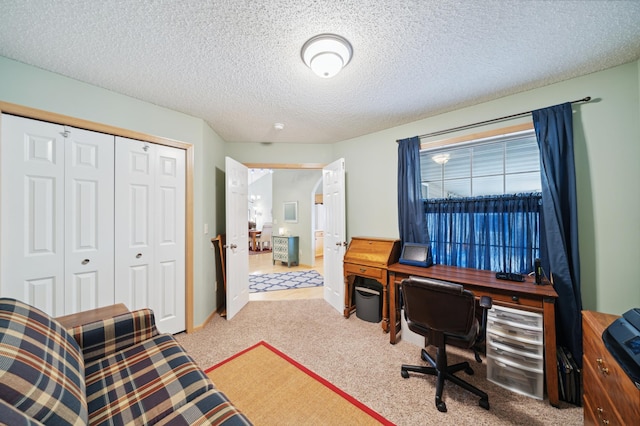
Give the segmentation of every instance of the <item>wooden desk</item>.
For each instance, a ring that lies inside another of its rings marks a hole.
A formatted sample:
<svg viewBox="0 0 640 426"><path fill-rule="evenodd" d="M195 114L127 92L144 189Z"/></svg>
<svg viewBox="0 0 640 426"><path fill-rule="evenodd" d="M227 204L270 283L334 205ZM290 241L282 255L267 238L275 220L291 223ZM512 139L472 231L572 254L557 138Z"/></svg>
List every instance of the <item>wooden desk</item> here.
<svg viewBox="0 0 640 426"><path fill-rule="evenodd" d="M389 298L390 308L390 343L395 345L398 333L401 329L401 324L398 287L402 280L412 275L436 279L463 284L465 288L473 292L475 297L488 296L492 298L494 304L525 310L542 313L544 325L545 361L545 374L548 398L551 405L559 407L558 377L556 359L555 303L558 296L552 285L535 285L533 277L527 277L526 282L515 282L495 279L495 272L442 265L437 265L427 268L411 266L396 263L388 266L390 286Z"/></svg>
<svg viewBox="0 0 640 426"><path fill-rule="evenodd" d="M384 332L389 332L388 285L388 279L387 266L398 261L400 250L400 240L368 237L353 237L346 251L343 262L343 268L345 288L345 302L344 315L347 319L355 309L354 296L354 283L357 276L373 279L380 283L383 289L382 300L382 328Z"/></svg>
<svg viewBox="0 0 640 426"><path fill-rule="evenodd" d="M257 245L256 238L261 235L261 231L255 230L249 230L249 235L251 239L251 250L253 251L257 251Z"/></svg>

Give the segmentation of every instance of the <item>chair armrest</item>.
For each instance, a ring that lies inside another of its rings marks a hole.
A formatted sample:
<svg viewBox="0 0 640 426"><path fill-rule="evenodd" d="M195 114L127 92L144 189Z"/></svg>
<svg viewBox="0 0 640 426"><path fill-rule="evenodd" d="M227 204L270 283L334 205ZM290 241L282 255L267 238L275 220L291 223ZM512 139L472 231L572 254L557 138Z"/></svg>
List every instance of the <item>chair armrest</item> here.
<svg viewBox="0 0 640 426"><path fill-rule="evenodd" d="M478 341L481 342L485 341L488 312L488 311L492 306L492 298L488 296L481 296L479 303L479 305L482 309L482 317L480 326L479 337Z"/></svg>
<svg viewBox="0 0 640 426"><path fill-rule="evenodd" d="M492 307L492 298L488 296L481 296L479 303L479 306L486 310L487 309L491 309Z"/></svg>
<svg viewBox="0 0 640 426"><path fill-rule="evenodd" d="M83 353L85 363L100 359L131 346L147 340L159 334L155 325L154 313L149 309L141 309L132 312L74 327L68 331L78 343Z"/></svg>

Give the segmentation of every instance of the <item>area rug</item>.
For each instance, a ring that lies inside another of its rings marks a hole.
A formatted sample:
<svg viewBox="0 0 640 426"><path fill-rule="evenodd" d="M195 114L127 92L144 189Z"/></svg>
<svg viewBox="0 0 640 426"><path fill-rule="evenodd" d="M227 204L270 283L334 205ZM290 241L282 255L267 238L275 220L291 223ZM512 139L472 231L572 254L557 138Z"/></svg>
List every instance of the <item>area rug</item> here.
<svg viewBox="0 0 640 426"><path fill-rule="evenodd" d="M276 273L249 275L249 289L250 293L301 288L315 287L323 285L323 276L314 270L306 271L294 271L282 273Z"/></svg>
<svg viewBox="0 0 640 426"><path fill-rule="evenodd" d="M207 374L218 388L256 425L389 425L393 424L376 412L275 348L262 341L206 370Z"/></svg>

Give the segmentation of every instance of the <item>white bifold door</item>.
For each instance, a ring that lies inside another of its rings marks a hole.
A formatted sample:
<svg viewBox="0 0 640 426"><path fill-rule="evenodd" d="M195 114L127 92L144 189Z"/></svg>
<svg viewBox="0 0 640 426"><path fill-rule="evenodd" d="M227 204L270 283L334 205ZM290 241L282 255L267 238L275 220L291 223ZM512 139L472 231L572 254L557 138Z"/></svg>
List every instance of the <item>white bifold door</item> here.
<svg viewBox="0 0 640 426"><path fill-rule="evenodd" d="M115 301L124 303L130 310L151 306L154 311L158 328L161 332L174 333L185 330L185 150L116 137L116 149L115 222L117 231L115 237L116 258Z"/></svg>
<svg viewBox="0 0 640 426"><path fill-rule="evenodd" d="M3 114L1 140L1 219L0 294L27 302L54 316L69 314L114 303L114 252L113 242L114 226L114 187L114 136Z"/></svg>
<svg viewBox="0 0 640 426"><path fill-rule="evenodd" d="M55 317L122 302L131 310L149 306L154 311L160 332L176 333L185 330L185 206L186 156L184 150L51 123L3 114L1 123L0 152L0 296L16 298L39 308Z"/></svg>

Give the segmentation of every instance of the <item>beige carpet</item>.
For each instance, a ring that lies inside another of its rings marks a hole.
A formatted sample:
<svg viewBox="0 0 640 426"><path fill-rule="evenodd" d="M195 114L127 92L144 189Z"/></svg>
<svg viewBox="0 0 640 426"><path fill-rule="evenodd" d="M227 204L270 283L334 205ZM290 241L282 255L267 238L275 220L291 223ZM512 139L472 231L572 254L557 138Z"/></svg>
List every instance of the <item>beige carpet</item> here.
<svg viewBox="0 0 640 426"><path fill-rule="evenodd" d="M462 375L465 379L488 393L491 409L487 411L478 406L478 398L450 383L445 386L443 398L447 405L448 413L439 413L434 404L435 378L414 376L404 380L400 374L400 364L420 364L420 348L402 339L395 345L389 344L389 336L381 330L380 324L363 321L353 315L347 320L322 299L280 301L252 301L229 322L217 315L199 332L176 335L179 341L202 368L208 368L261 341L267 342L397 425L528 425L583 425L583 408L563 403L559 409L549 405L547 400L540 401L508 391L486 380L486 362L479 364L473 361L473 353L452 348L449 352L449 362L469 360L476 373L472 376Z"/></svg>
<svg viewBox="0 0 640 426"><path fill-rule="evenodd" d="M255 425L300 425L304 424L323 425L392 425L392 423L286 355L264 341L253 346L208 369L207 374L214 382Z"/></svg>

